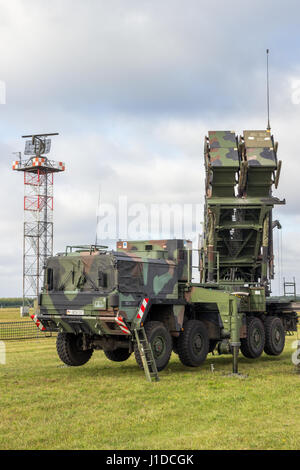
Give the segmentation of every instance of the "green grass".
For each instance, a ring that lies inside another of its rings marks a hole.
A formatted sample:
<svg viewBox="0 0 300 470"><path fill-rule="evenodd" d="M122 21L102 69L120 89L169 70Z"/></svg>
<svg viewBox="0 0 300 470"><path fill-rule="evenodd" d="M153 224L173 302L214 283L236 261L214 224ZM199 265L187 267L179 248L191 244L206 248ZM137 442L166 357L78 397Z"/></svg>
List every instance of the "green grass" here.
<svg viewBox="0 0 300 470"><path fill-rule="evenodd" d="M19 321L26 321L31 320L30 316L25 317L21 317L20 314L20 308L0 308L0 322ZM30 315L33 310L34 309L30 309Z"/></svg>
<svg viewBox="0 0 300 470"><path fill-rule="evenodd" d="M288 337L285 351L278 359L263 355L259 360L251 361L241 357L239 363L240 372L248 376L239 378L228 375L231 371L231 357L210 355L202 367L195 369L183 367L174 353L166 369L160 373L160 381L156 383L147 383L143 372L138 368L133 356L125 363L114 363L107 360L102 351L96 351L89 363L82 367L65 367L57 357L54 338L28 341L6 342L7 360L5 365L0 365L0 449L153 449L299 449L300 427L299 421L300 406L299 391L300 379L291 360L292 349L291 345L295 337ZM211 363L215 370L211 372Z"/></svg>

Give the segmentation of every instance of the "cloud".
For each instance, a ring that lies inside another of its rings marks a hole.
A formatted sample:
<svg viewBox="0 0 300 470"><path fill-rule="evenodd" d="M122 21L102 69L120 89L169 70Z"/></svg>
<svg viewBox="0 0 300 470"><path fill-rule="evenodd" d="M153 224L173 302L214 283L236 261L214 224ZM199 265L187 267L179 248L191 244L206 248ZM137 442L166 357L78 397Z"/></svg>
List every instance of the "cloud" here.
<svg viewBox="0 0 300 470"><path fill-rule="evenodd" d="M103 203L117 204L120 196L127 195L129 203L153 204L158 203L204 203L203 138L209 129L232 129L240 134L246 128L264 128L266 124L266 91L265 48L270 47L271 125L279 145L279 156L283 161L280 185L276 195L287 200L287 206L276 208L274 215L285 225L283 243L286 260L286 277L300 276L297 260L300 250L295 242L299 235L298 178L300 162L297 156L300 105L293 103L293 82L300 79L300 64L298 59L300 6L298 1L267 1L213 0L209 2L167 0L163 2L102 0L54 0L49 3L32 0L0 0L0 26L1 30L0 59L1 80L6 84L6 105L0 105L1 128L0 159L1 183L0 188L1 296L21 293L22 259L22 176L11 170L12 151L22 150L24 143L20 136L34 132L59 132L60 136L53 139L52 159L66 161L66 173L55 176L54 202L55 206L55 251L61 251L66 244L94 242L99 186Z"/></svg>
<svg viewBox="0 0 300 470"><path fill-rule="evenodd" d="M244 1L242 9L238 0L223 2L214 0L208 3L190 0L188 6L179 1L169 0L162 2L130 1L125 3L121 1L51 1L51 8L36 0L0 2L2 18L1 68L8 85L8 98L13 105L34 108L44 105L92 113L106 113L111 110L135 113L197 113L217 108L221 110L238 109L245 98L248 109L257 110L264 92L265 61L264 50L268 47L276 46L282 30L288 29L295 46L300 43L296 33L299 14L299 4L291 0L284 4L277 2ZM273 76L282 76L283 71L293 70L295 59L291 60L289 53L281 54L283 46L273 56L278 59Z"/></svg>

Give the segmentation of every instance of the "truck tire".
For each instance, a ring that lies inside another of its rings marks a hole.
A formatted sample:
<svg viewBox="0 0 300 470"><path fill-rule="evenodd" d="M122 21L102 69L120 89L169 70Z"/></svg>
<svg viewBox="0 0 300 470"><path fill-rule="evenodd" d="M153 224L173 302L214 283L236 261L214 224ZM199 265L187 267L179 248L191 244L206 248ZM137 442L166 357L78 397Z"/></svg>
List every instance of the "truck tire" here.
<svg viewBox="0 0 300 470"><path fill-rule="evenodd" d="M130 351L129 353L129 349L123 348L119 348L112 351L104 351L105 356L110 360L116 362L121 362L125 361L130 357L131 353Z"/></svg>
<svg viewBox="0 0 300 470"><path fill-rule="evenodd" d="M285 332L284 327L280 318L275 316L271 316L266 318L264 323L265 333L265 346L264 350L266 354L274 356L280 355L284 348L285 344Z"/></svg>
<svg viewBox="0 0 300 470"><path fill-rule="evenodd" d="M265 345L265 333L264 326L262 322L259 318L255 317L247 317L247 337L241 339L241 351L243 355L247 358L253 359L260 357L264 349Z"/></svg>
<svg viewBox="0 0 300 470"><path fill-rule="evenodd" d="M144 326L146 335L149 342L151 346L157 369L159 371L163 370L167 365L169 361L171 355L172 349L172 338L169 332L162 322L156 321L149 321ZM134 352L137 363L141 369L143 369L143 365L138 348L137 343L134 343Z"/></svg>
<svg viewBox="0 0 300 470"><path fill-rule="evenodd" d="M207 329L204 323L198 320L190 320L185 323L183 332L180 335L178 342L178 352L179 358L182 363L187 366L193 367L197 367L201 365L205 360L209 351L209 338Z"/></svg>
<svg viewBox="0 0 300 470"><path fill-rule="evenodd" d="M85 350L81 350L82 338L81 334L76 335L71 333L58 333L56 344L57 350L58 355L62 362L70 366L79 366L83 365L88 362L91 357L93 353L93 349Z"/></svg>

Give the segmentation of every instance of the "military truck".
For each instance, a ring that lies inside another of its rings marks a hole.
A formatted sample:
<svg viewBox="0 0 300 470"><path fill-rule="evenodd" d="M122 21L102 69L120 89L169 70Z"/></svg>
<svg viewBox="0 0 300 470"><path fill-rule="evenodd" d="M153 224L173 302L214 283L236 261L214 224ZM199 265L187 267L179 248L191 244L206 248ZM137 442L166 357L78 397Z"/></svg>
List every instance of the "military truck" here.
<svg viewBox="0 0 300 470"><path fill-rule="evenodd" d="M116 251L111 252L102 247L95 246L85 247L68 247L65 253L48 258L45 270L45 285L39 297L37 319L46 331L59 331L57 339L57 352L62 361L71 366L83 365L89 360L94 350L102 349L109 360L116 361L124 361L134 352L138 365L144 367L134 334L134 330L144 328L155 359L157 370L165 369L173 349L177 353L182 363L188 366L199 366L205 359L209 351L213 350L219 341L224 349L230 350L229 340L239 341L240 324L236 324L243 317L237 312L238 298L228 293L191 285L191 242L184 240L149 240L151 241L118 242Z"/></svg>
<svg viewBox="0 0 300 470"><path fill-rule="evenodd" d="M204 152L206 179L203 243L197 251L199 258L200 283L193 280L192 243L186 240L119 241L114 252L100 246L67 247L65 252L49 258L45 267L44 286L39 298L35 319L44 330L57 332L57 352L63 362L71 366L79 366L87 362L95 349L103 350L108 359L119 362L124 361L133 353L139 366L153 373L165 369L173 350L185 366L196 367L202 364L208 353L217 350L219 354L233 354L233 372L237 372L237 360L239 349L248 358L258 358L264 350L269 355L279 355L284 347L286 334L297 329L297 311L300 307L299 299L277 299L271 297L270 281L274 276L273 229L280 228L280 223L272 220L273 205L286 203L272 196L272 185L278 186L281 164L277 159L277 145L269 131L247 131L239 138L231 131L211 131L205 139Z"/></svg>

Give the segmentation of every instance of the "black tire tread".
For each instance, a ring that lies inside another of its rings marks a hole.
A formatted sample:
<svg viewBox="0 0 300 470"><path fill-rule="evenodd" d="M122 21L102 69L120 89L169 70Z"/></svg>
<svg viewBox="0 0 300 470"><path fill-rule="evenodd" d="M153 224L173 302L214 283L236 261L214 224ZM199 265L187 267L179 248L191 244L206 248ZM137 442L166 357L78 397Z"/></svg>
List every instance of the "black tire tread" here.
<svg viewBox="0 0 300 470"><path fill-rule="evenodd" d="M70 333L66 333L58 333L56 342L56 346L58 355L62 362L69 366L79 366L83 365L88 362L91 357L93 353L93 349L87 350L76 350L75 345L76 335Z"/></svg>
<svg viewBox="0 0 300 470"><path fill-rule="evenodd" d="M129 353L129 349L123 348L119 348L112 351L104 350L104 353L106 357L110 360L114 362L123 362L127 360L130 357L131 353L130 351Z"/></svg>
<svg viewBox="0 0 300 470"><path fill-rule="evenodd" d="M259 324L260 322L261 331L263 338L263 342L265 345L265 333L264 326L262 322L259 318L254 316L251 316L247 318L247 337L241 339L241 347L240 347L242 354L247 358L252 359L259 358L263 351L264 347L261 348L261 353L257 355L258 354L255 354L251 346L250 341L249 334L255 323Z"/></svg>
<svg viewBox="0 0 300 470"><path fill-rule="evenodd" d="M209 351L209 340L208 333L206 327L204 323L198 320L188 320L184 326L184 330L181 334L178 341L177 345L178 349L178 354L179 358L183 365L191 367L197 367L202 364L205 360ZM192 356L191 349L191 336L197 327L198 328L202 329L204 344L203 351L200 358L196 361Z"/></svg>
<svg viewBox="0 0 300 470"><path fill-rule="evenodd" d="M270 316L265 319L264 325L265 329L265 346L264 350L266 354L273 356L277 356L280 355L284 348L285 344L285 331L282 323L279 317L274 316ZM274 326L275 321L278 325L280 321L280 323L282 328L282 334L284 338L283 342L283 346L281 350L276 350L276 349L272 343L272 329Z"/></svg>

